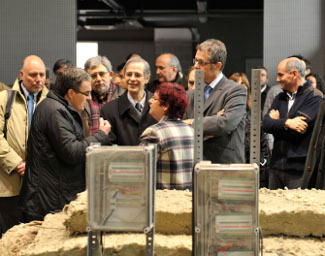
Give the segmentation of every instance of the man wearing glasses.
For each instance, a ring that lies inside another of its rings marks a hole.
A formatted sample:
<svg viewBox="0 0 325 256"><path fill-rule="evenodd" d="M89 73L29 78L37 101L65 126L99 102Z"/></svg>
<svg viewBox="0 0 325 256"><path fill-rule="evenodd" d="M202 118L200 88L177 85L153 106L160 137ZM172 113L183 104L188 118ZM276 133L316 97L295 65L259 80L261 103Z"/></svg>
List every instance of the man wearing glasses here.
<svg viewBox="0 0 325 256"><path fill-rule="evenodd" d="M99 129L89 137L85 137L83 132L81 119L79 114L84 108L87 99L91 99L91 77L82 69L74 67L70 67L63 70L57 79L55 89L49 92L47 98L42 101L36 109L34 115L27 147L28 153L26 161L26 172L24 178L20 196L20 203L23 215L22 222L28 222L35 220L42 220L45 215L52 211L62 210L64 205L75 199L77 194L85 190L85 156L86 148L92 143L108 144L107 136L111 128L109 122L100 119Z"/></svg>
<svg viewBox="0 0 325 256"><path fill-rule="evenodd" d="M246 106L246 101L247 91L245 87L227 79L222 72L226 62L227 54L226 48L223 42L213 39L209 39L197 46L197 51L194 60L194 68L199 69L204 71L204 80L206 84L204 90L205 103L203 111L204 115L203 122L203 129L205 138L203 146L204 149L203 154L205 160L209 160L214 163L244 163L244 141ZM194 90L190 90L188 93L190 105L186 113L184 122L194 126L195 122L194 118Z"/></svg>
<svg viewBox="0 0 325 256"><path fill-rule="evenodd" d="M85 71L90 75L92 79L91 84L92 89L91 94L91 99L89 99L84 111L81 114L83 121L83 128L85 132L86 136L90 135L98 130L99 126L100 111L103 105L114 99L118 97L118 92L115 85L111 79L113 75L112 66L109 60L104 56L96 56L87 60L84 66Z"/></svg>

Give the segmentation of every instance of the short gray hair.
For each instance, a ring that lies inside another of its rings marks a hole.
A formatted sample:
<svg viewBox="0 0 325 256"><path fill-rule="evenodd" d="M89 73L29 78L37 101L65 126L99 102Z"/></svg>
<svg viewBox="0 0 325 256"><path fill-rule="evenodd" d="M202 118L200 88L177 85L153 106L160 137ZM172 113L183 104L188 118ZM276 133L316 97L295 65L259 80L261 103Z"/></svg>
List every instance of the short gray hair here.
<svg viewBox="0 0 325 256"><path fill-rule="evenodd" d="M99 55L88 59L85 64L84 67L85 71L87 71L89 69L95 68L101 64L105 66L108 72L110 72L112 71L112 67L111 63L107 58L106 56L101 56Z"/></svg>
<svg viewBox="0 0 325 256"><path fill-rule="evenodd" d="M150 67L147 61L143 59L140 57L132 57L134 58L130 58L126 63L123 69L124 75L126 72L127 66L131 63L143 63L144 69L144 77L146 78L151 74Z"/></svg>
<svg viewBox="0 0 325 256"><path fill-rule="evenodd" d="M56 80L55 85L55 89L54 89L60 96L64 97L70 89L76 90L80 90L79 89L83 81L86 81L91 82L92 80L89 74L84 70L80 68L74 67L68 67L62 70L62 71Z"/></svg>
<svg viewBox="0 0 325 256"><path fill-rule="evenodd" d="M292 73L296 69L301 77L305 77L306 70L306 66L305 65L302 61L297 58L293 57L295 58L289 58L285 66L285 70L289 73Z"/></svg>
<svg viewBox="0 0 325 256"><path fill-rule="evenodd" d="M222 63L221 70L220 68L221 72L224 68L226 62L227 56L227 52L225 44L222 41L214 39L208 39L197 46L197 50L198 50L210 53L209 54L209 61L214 64L218 63L216 62L220 62Z"/></svg>
<svg viewBox="0 0 325 256"><path fill-rule="evenodd" d="M161 55L168 55L170 58L170 64L169 62L170 67L176 66L177 67L177 71L180 72L182 72L182 68L178 58L176 57L177 56L171 53L165 53Z"/></svg>

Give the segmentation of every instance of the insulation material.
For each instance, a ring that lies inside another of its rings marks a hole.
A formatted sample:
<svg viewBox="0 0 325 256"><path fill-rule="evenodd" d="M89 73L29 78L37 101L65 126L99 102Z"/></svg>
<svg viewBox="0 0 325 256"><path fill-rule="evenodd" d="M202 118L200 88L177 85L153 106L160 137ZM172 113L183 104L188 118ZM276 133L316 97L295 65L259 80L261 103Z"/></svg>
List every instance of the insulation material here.
<svg viewBox="0 0 325 256"><path fill-rule="evenodd" d="M280 190L272 191L265 189L260 189L260 220L263 228L264 242L264 256L325 256L325 243L322 238L312 237L305 238L282 236L266 236L270 233L289 233L293 236L304 236L310 234L317 237L324 233L325 213L324 209L325 203L325 190ZM81 193L76 201L65 207L63 212L46 215L44 222L35 222L17 225L7 232L0 241L0 255L13 256L67 256L86 255L87 243L87 234L72 235L66 228L66 223L79 223L82 219L68 220L72 215L79 216L86 220L85 213L74 209L79 209L78 204L86 209L86 193ZM183 225L177 230L184 230L183 234L175 235L155 234L155 245L156 255L171 255L182 256L191 255L192 243L192 236L186 234L191 223L190 219L182 222L174 221L174 225ZM145 245L145 234L130 234L112 233L105 235L104 240L105 251L106 255L133 256L144 255ZM156 206L157 214L165 212L170 212L170 217L165 219L179 218L176 216L183 216L185 220L191 213L191 193L187 191L157 191L157 202ZM163 223L165 218L163 213L156 224ZM162 228L168 233L167 225ZM297 217L289 217L290 214ZM172 223L172 219L166 222ZM74 212L79 214L70 214ZM297 212L305 212L300 214Z"/></svg>
<svg viewBox="0 0 325 256"><path fill-rule="evenodd" d="M188 191L166 190L156 190L155 207L155 224L157 233L168 234L183 234L192 235L192 193ZM70 232L72 234L85 233L87 225L87 192L79 193L77 199L66 206L63 210L67 215L67 218L64 224Z"/></svg>
<svg viewBox="0 0 325 256"><path fill-rule="evenodd" d="M282 235L304 237L311 235L318 237L325 235L325 191L313 189L311 190L303 190L299 189L295 190L269 190L264 188L260 189L259 208L260 211L259 216L260 225L262 228L264 235Z"/></svg>

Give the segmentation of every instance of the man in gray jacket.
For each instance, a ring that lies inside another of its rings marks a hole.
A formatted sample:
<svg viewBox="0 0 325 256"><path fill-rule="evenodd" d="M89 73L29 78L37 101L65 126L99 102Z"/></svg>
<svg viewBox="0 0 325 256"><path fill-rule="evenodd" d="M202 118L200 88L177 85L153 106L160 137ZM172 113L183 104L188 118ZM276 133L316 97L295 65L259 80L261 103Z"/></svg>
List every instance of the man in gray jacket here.
<svg viewBox="0 0 325 256"><path fill-rule="evenodd" d="M247 91L245 87L241 85L229 80L223 75L222 71L225 65L227 54L226 47L221 41L213 39L209 39L197 46L197 50L194 61L194 65L195 69L204 70L204 80L206 84L204 91L205 93L205 100L203 112L203 128L205 139L203 144L204 148L203 154L205 160L209 160L215 163L244 163L244 140ZM194 118L194 90L189 90L188 94L190 105L186 113L184 122L194 126L195 122Z"/></svg>

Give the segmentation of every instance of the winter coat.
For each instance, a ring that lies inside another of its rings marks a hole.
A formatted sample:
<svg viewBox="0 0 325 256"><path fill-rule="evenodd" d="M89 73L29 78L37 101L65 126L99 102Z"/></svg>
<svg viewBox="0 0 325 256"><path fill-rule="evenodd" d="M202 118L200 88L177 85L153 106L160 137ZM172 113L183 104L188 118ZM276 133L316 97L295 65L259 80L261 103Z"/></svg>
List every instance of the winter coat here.
<svg viewBox="0 0 325 256"><path fill-rule="evenodd" d="M7 139L4 138L3 130L4 124L4 116L6 109L8 94L6 90L0 92L0 197L10 197L19 195L22 182L22 176L15 171L14 170L21 162L26 160L26 154L28 134L28 112L26 100L23 93L21 91L18 78L14 84L12 90L16 91L12 104L11 113L10 117L7 121ZM44 86L42 92L40 92L39 98L37 105L45 98L49 90Z"/></svg>
<svg viewBox="0 0 325 256"><path fill-rule="evenodd" d="M89 137L85 138L80 115L64 97L62 97L54 91L50 91L47 98L39 105L34 114L27 149L28 151L26 165L26 171L21 192L20 201L24 217L24 222L28 222L34 220L42 220L45 215L52 211L61 210L65 205L76 198L76 194L85 190L85 158L86 148L93 142L99 142L103 144L107 144L107 135L101 130L99 130Z"/></svg>

